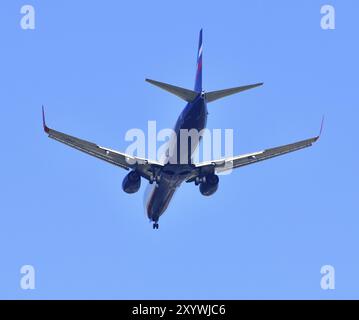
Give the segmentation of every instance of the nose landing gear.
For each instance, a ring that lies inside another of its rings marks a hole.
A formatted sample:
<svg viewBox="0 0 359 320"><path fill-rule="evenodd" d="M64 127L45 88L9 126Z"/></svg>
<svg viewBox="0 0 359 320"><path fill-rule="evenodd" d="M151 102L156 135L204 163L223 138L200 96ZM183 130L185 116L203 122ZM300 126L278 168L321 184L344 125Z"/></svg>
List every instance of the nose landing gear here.
<svg viewBox="0 0 359 320"><path fill-rule="evenodd" d="M154 222L153 227L153 229L158 229L159 228L159 224L156 222Z"/></svg>

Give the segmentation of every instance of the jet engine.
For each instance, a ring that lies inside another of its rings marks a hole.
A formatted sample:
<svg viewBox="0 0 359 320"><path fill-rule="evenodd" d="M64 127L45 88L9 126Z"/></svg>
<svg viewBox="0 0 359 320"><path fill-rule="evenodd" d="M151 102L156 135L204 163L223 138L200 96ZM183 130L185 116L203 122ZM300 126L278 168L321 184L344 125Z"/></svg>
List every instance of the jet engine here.
<svg viewBox="0 0 359 320"><path fill-rule="evenodd" d="M132 171L128 174L127 174L122 183L122 187L125 192L131 194L136 192L140 189L141 183L141 177L136 171Z"/></svg>
<svg viewBox="0 0 359 320"><path fill-rule="evenodd" d="M218 187L219 180L218 176L214 174L210 174L205 177L205 181L201 183L199 188L202 195L206 196L210 196L214 194L217 191Z"/></svg>

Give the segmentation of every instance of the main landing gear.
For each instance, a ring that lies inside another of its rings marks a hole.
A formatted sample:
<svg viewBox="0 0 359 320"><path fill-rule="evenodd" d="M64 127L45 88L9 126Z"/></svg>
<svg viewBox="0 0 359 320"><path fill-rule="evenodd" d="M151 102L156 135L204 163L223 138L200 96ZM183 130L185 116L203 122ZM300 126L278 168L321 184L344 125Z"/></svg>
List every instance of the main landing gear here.
<svg viewBox="0 0 359 320"><path fill-rule="evenodd" d="M151 175L149 179L149 183L151 184L155 183L159 183L160 180L160 176L156 174L152 175Z"/></svg>
<svg viewBox="0 0 359 320"><path fill-rule="evenodd" d="M159 224L156 222L154 222L153 227L153 229L158 229L159 228Z"/></svg>

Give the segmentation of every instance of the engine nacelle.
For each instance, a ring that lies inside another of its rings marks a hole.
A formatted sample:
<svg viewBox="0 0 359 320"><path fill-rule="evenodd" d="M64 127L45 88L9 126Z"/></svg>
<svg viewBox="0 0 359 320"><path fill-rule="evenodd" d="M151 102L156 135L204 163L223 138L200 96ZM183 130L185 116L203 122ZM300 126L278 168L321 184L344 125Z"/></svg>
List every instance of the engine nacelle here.
<svg viewBox="0 0 359 320"><path fill-rule="evenodd" d="M136 192L140 189L141 183L141 177L136 171L132 171L128 174L127 174L122 183L122 187L125 192L131 194Z"/></svg>
<svg viewBox="0 0 359 320"><path fill-rule="evenodd" d="M203 182L201 183L199 188L202 195L206 196L210 196L214 194L217 191L218 187L219 180L218 176L214 174L211 174L206 176L205 182Z"/></svg>

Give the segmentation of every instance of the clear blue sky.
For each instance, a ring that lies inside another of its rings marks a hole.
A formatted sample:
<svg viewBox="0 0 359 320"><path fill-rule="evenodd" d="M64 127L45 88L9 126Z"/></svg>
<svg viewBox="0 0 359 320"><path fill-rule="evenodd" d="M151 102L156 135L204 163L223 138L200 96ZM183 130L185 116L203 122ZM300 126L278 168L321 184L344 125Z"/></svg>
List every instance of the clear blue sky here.
<svg viewBox="0 0 359 320"><path fill-rule="evenodd" d="M0 4L0 97L1 115L0 254L0 298L38 299L43 298L117 298L121 299L140 298L319 298L359 298L358 127L358 1L258 1L134 1L29 1L7 0ZM120 150L126 150L125 132L132 128L146 128L148 120L156 120L159 128L171 128L185 104L181 100L143 82L146 77L191 88L194 80L198 31L202 26L204 30L203 80L205 89L212 90L264 81L264 87L209 104L209 128L233 128L235 133L235 154L241 154L317 135L322 115L327 116L322 139L312 148L237 170L233 174L221 178L219 191L211 198L202 197L194 185L188 183L180 189L167 213L162 217L159 231L153 231L144 214L142 199L145 182L136 195L122 193L121 185L125 171L71 149L47 138L41 128L41 104L46 105L48 125L57 129ZM328 2L336 7L336 30L325 31L320 28L320 7ZM26 32L20 28L20 6L31 3L36 9L36 30ZM20 267L27 263L36 268L36 290L26 292L20 288ZM320 267L327 264L335 266L336 290L326 292L320 288Z"/></svg>

